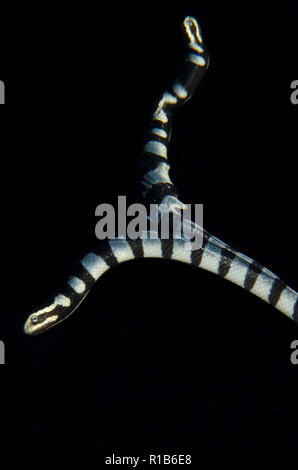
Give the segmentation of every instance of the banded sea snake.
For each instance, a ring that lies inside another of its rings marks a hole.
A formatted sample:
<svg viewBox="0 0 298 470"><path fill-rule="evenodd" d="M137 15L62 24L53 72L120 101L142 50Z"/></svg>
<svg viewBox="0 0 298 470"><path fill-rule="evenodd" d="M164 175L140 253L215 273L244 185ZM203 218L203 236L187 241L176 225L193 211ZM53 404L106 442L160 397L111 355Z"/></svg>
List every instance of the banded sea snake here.
<svg viewBox="0 0 298 470"><path fill-rule="evenodd" d="M274 274L251 259L233 249L198 226L195 227L203 232L203 246L197 250L186 249L185 239L141 239L133 240L116 238L112 240L99 241L97 246L87 253L75 267L73 272L61 287L58 293L48 300L27 318L23 329L26 334L35 335L45 331L62 321L76 310L97 280L108 270L119 263L139 258L165 258L191 264L214 273L242 287L273 306L298 323L298 294L286 285ZM185 17L183 27L188 44L188 51L183 65L170 90L163 93L151 118L149 129L138 163L138 179L140 183L139 200L145 204L152 203L158 204L165 203L173 212L183 204L178 198L177 190L169 176L170 165L167 157L172 117L177 108L191 98L208 67L209 59L204 47L199 26L193 17Z"/></svg>

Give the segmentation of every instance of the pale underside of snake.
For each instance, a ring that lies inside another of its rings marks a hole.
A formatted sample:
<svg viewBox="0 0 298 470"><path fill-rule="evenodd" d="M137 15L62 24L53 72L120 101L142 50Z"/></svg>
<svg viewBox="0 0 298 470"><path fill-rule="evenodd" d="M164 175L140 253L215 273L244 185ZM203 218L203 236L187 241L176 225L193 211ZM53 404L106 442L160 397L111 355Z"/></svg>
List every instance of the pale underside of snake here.
<svg viewBox="0 0 298 470"><path fill-rule="evenodd" d="M26 334L36 335L45 331L64 320L75 311L95 283L106 271L120 263L140 258L165 258L191 264L216 274L240 286L273 306L298 324L298 294L286 285L270 271L211 235L198 225L192 224L203 236L203 246L196 250L190 250L185 238L153 239L149 233L135 240L116 238L112 240L100 241L77 264L58 292L50 298L27 318L23 329ZM187 42L187 51L185 60L171 88L163 93L152 116L138 164L139 201L146 205L164 203L173 212L184 204L178 199L177 190L169 176L170 167L167 155L173 114L179 106L189 100L198 86L209 64L208 58L197 21L191 17L185 17L183 24L183 28Z"/></svg>

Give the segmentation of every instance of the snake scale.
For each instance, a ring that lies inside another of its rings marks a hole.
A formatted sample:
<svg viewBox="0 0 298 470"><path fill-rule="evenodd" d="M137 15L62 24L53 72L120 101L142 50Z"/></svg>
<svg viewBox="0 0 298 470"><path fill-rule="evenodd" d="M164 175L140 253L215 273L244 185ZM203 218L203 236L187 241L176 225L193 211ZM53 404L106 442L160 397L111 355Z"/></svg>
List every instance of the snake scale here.
<svg viewBox="0 0 298 470"><path fill-rule="evenodd" d="M64 320L75 311L95 283L106 271L123 262L140 258L163 258L188 263L211 272L240 286L273 306L298 324L298 294L267 269L210 234L201 227L196 228L202 231L203 240L202 247L196 250L190 250L186 246L186 240L182 238L155 239L143 237L135 240L117 238L98 242L77 264L57 293L47 300L35 311L29 315L24 326L24 333L31 335L36 335L45 331ZM165 203L173 213L182 203L178 198L177 189L169 177L168 143L170 139L172 119L175 111L184 103L189 100L198 86L209 64L208 58L197 21L189 16L184 19L183 29L187 42L187 51L185 60L169 91L163 93L152 116L139 160L137 175L139 187L138 201L145 205Z"/></svg>

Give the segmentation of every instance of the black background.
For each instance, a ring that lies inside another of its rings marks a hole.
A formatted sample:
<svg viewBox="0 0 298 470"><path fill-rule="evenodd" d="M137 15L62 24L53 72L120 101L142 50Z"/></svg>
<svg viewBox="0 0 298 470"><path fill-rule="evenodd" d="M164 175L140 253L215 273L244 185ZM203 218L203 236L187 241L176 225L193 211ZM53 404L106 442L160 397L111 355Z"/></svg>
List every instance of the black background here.
<svg viewBox="0 0 298 470"><path fill-rule="evenodd" d="M188 203L204 203L204 225L209 231L271 269L294 288L298 289L297 268L297 106L290 104L290 83L298 77L298 2L261 1L243 5L230 2L183 1L179 5L169 1L74 2L62 0L13 4L2 12L0 79L6 83L6 105L1 108L1 158L3 242L0 335L6 346L6 365L0 368L2 448L19 449L51 449L56 448L97 450L101 460L107 455L146 455L150 451L197 454L204 449L297 448L298 435L297 366L290 364L291 342L298 338L297 326L282 314L245 291L209 273L178 263L149 259L125 264L105 274L73 317L43 335L34 338L23 335L23 322L34 307L57 287L70 263L94 241L95 207L102 202L116 203L118 195L128 195L128 202L134 202L136 161L145 128L156 100L174 76L183 58L184 48L181 26L185 14L198 18L210 56L210 68L197 95L176 116L171 146L172 178L179 187L181 199Z"/></svg>

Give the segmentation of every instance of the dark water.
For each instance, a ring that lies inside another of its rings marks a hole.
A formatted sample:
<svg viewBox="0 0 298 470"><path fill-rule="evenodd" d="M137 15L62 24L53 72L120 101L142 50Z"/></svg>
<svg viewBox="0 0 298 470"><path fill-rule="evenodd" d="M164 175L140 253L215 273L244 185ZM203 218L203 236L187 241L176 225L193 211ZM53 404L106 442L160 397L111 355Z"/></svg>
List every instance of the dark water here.
<svg viewBox="0 0 298 470"><path fill-rule="evenodd" d="M102 202L114 203L118 195L128 194L129 201L134 202L136 160L143 133L155 101L173 76L184 55L180 23L188 13L198 18L210 55L210 69L196 97L177 114L171 147L172 176L180 189L181 198L188 203L204 203L204 225L213 233L274 271L296 290L298 251L296 244L297 182L296 164L298 107L290 103L290 82L298 79L297 2L259 2L258 7L234 5L224 1L217 8L208 2L137 2L128 1L94 6L98 3L59 1L13 5L2 16L0 79L6 84L6 106L1 108L1 159L3 228L0 339L5 343L6 363L0 367L2 448L19 449L47 449L54 448L96 450L101 460L107 455L144 455L150 451L192 454L194 459L202 450L245 448L261 450L276 447L297 449L298 391L297 381L298 367L290 364L291 342L298 338L298 328L283 315L250 294L206 272L176 263L146 260L123 265L105 275L72 318L37 338L23 336L22 325L29 311L58 285L62 273L93 239L96 206Z"/></svg>

